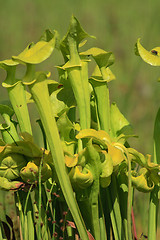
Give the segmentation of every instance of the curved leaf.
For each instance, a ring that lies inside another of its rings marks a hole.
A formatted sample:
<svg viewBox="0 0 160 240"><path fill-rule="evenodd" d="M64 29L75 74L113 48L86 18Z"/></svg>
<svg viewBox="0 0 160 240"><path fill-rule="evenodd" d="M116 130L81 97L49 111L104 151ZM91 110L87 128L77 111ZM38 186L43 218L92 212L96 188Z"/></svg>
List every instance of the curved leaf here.
<svg viewBox="0 0 160 240"><path fill-rule="evenodd" d="M9 106L11 105L6 103L6 105L2 104L0 104L0 113L4 119L6 123L0 124L0 129L2 134L3 140L7 143L11 143L15 141L18 141L19 139L19 137L17 133L16 126L15 127L16 123L16 122L12 120L12 117L14 113L13 109Z"/></svg>
<svg viewBox="0 0 160 240"><path fill-rule="evenodd" d="M5 59L7 60L0 61L0 68L2 68L6 70L7 70L8 67L13 67L19 64L18 62L14 61L11 59Z"/></svg>
<svg viewBox="0 0 160 240"><path fill-rule="evenodd" d="M60 100L57 98L58 94L63 90L61 89L57 89L56 91L52 92L51 96L50 94L51 105L53 109L54 117L58 117L58 115L60 115L66 108L67 110L67 107L65 103L61 100Z"/></svg>
<svg viewBox="0 0 160 240"><path fill-rule="evenodd" d="M151 192L153 190L154 186L155 186L153 181L151 181L148 175L148 171L144 168L142 168L139 173L139 176L137 176L137 173L132 171L131 174L132 174L131 178L133 186L139 191L144 192Z"/></svg>
<svg viewBox="0 0 160 240"><path fill-rule="evenodd" d="M108 133L102 130L97 131L93 129L84 129L80 131L76 136L77 139L86 138L92 138L93 140L94 141L98 143L107 148L108 144L112 142L111 141L110 137Z"/></svg>
<svg viewBox="0 0 160 240"><path fill-rule="evenodd" d="M67 55L69 54L68 37L70 37L74 39L77 43L77 47L86 37L92 37L92 38L94 37L90 35L84 31L79 22L74 16L72 16L70 22L69 28L67 33L62 40L60 44L60 48L63 54L63 55Z"/></svg>
<svg viewBox="0 0 160 240"><path fill-rule="evenodd" d="M0 177L0 189L3 190L14 190L18 189L22 184L23 186L23 182L15 181L10 181L6 178L4 177Z"/></svg>
<svg viewBox="0 0 160 240"><path fill-rule="evenodd" d="M128 148L128 152L131 159L131 161L135 161L136 162L141 166L145 166L147 163L147 161L144 155L140 153L136 150L132 148Z"/></svg>
<svg viewBox="0 0 160 240"><path fill-rule="evenodd" d="M8 144L2 147L1 148L0 154L1 153L5 154L4 155L12 153L16 153L21 154L25 156L33 158L35 157L39 158L37 157L42 157L43 151L35 144L29 141L18 141L15 143Z"/></svg>
<svg viewBox="0 0 160 240"><path fill-rule="evenodd" d="M24 181L31 184L36 182L37 180L38 182L39 172L39 164L38 166L36 162L28 162L26 166L21 169L20 174L20 175L23 180ZM43 165L41 171L41 181L44 182L51 177L52 177L52 171L49 165L43 162Z"/></svg>
<svg viewBox="0 0 160 240"><path fill-rule="evenodd" d="M109 154L105 151L103 151L103 152L105 156L105 161L101 164L102 172L100 176L100 184L102 188L104 188L108 187L111 181L111 175L113 171L113 164L111 155Z"/></svg>
<svg viewBox="0 0 160 240"><path fill-rule="evenodd" d="M69 119L65 111L59 118L57 121L57 126L59 130L60 136L62 142L63 148L63 150L70 152L72 154L74 154L75 144L76 144L75 133L75 127Z"/></svg>
<svg viewBox="0 0 160 240"><path fill-rule="evenodd" d="M116 104L117 103L112 103L111 105L110 112L111 120L111 124L112 134L116 137L117 137L122 134L126 135L130 135L133 134L133 129L131 125L128 121L123 115L120 111ZM125 139L124 140L125 142Z"/></svg>
<svg viewBox="0 0 160 240"><path fill-rule="evenodd" d="M34 45L28 45L26 49L21 53L17 56L13 56L12 59L19 62L23 63L36 64L40 63L45 60L50 56L54 49L56 41L57 36L57 32L55 30L53 38L48 42L42 40L38 42Z"/></svg>
<svg viewBox="0 0 160 240"><path fill-rule="evenodd" d="M80 55L91 55L94 59L99 67L99 68L106 67L107 67L113 64L115 60L113 53L111 52L104 51L103 49L98 48L94 47L96 48L91 48L84 52L81 52Z"/></svg>
<svg viewBox="0 0 160 240"><path fill-rule="evenodd" d="M109 82L113 80L115 80L115 76L112 72L108 66L105 71L106 73L105 77L106 76L105 80L102 76L102 74L98 66L97 65L93 73L92 74L92 75L89 79L89 80L91 83L91 84L95 86L95 85L99 83L100 85L100 83Z"/></svg>
<svg viewBox="0 0 160 240"><path fill-rule="evenodd" d="M73 167L77 165L78 161L78 154L73 155L75 156L65 154L65 163L67 167Z"/></svg>
<svg viewBox="0 0 160 240"><path fill-rule="evenodd" d="M75 187L80 187L78 188L84 189L88 188L90 185L91 187L91 185L93 181L93 177L92 172L87 169L86 170L82 172L82 168L80 166L76 166L74 169L73 167L69 174L70 179L72 183Z"/></svg>
<svg viewBox="0 0 160 240"><path fill-rule="evenodd" d="M123 153L121 149L117 148L118 147L111 145L113 144L109 144L108 147L108 152L111 156L112 157L113 167L117 166L118 165L124 160L125 160L124 154Z"/></svg>
<svg viewBox="0 0 160 240"><path fill-rule="evenodd" d="M157 47L153 49L150 51L148 51L141 45L140 40L139 38L137 41L137 49L139 54L144 61L149 64L155 66L160 66L160 47Z"/></svg>

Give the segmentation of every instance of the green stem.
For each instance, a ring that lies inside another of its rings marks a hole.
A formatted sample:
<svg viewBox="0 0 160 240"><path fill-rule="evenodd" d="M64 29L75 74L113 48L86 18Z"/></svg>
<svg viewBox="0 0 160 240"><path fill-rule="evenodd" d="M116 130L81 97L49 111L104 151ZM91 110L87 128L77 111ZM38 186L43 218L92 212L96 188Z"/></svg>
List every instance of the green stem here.
<svg viewBox="0 0 160 240"><path fill-rule="evenodd" d="M42 236L41 235L41 212L42 198L42 188L41 190L42 186L41 179L42 163L42 157L41 159L39 169L38 187L39 193L38 191L39 196L38 209L39 214L38 229L38 240L41 240Z"/></svg>
<svg viewBox="0 0 160 240"><path fill-rule="evenodd" d="M127 219L128 207L127 201L128 203L128 193L127 195L128 190L128 186L126 178L124 174L122 173L121 172L118 176L117 180L118 186L118 193L120 202L120 206L122 218L123 225L125 238L127 240L129 240L128 235L128 223Z"/></svg>
<svg viewBox="0 0 160 240"><path fill-rule="evenodd" d="M99 195L99 219L100 231L101 239L107 240L107 234L106 229L105 218L102 204L101 195L100 188L99 191L100 192Z"/></svg>
<svg viewBox="0 0 160 240"><path fill-rule="evenodd" d="M159 188L160 187L156 186L155 187L151 193L150 195L149 212L148 230L148 240L156 240L157 226L158 210L159 201L158 198L158 194Z"/></svg>
<svg viewBox="0 0 160 240"><path fill-rule="evenodd" d="M88 101L89 99L86 100L85 93L84 95L85 91L83 85L81 81L81 71L80 67L74 67L74 69L71 69L73 68L67 70L68 72L69 79L71 83L73 89L74 95L75 96L79 112L80 122L80 124L82 129L89 129L90 127L90 106L85 105L90 101Z"/></svg>
<svg viewBox="0 0 160 240"><path fill-rule="evenodd" d="M11 66L13 67L6 67L7 75L6 79L2 84L3 86L7 88L9 96L10 101L12 105L14 111L18 120L21 132L27 132L31 134L32 136L32 133L30 121L27 104L26 99L26 95L25 88L21 80L19 80L15 78L16 66Z"/></svg>
<svg viewBox="0 0 160 240"><path fill-rule="evenodd" d="M108 188L100 188L100 202L102 206L101 205L102 211L103 215L104 213L105 226L105 230L107 237L106 235L106 239L110 240L111 230L110 232L111 228L111 223L110 214L109 214L111 211L111 200L109 197L107 201L107 194Z"/></svg>
<svg viewBox="0 0 160 240"><path fill-rule="evenodd" d="M150 195L149 212L148 230L148 239L151 240L156 240L157 224L158 202L159 204L158 195L159 188L160 187L156 186L155 187L151 193ZM160 108L157 113L156 120L155 118L154 133L154 157L153 162L159 164L160 164L160 144L159 146L160 140Z"/></svg>
<svg viewBox="0 0 160 240"><path fill-rule="evenodd" d="M92 216L93 226L94 231L94 235L96 240L100 240L101 238L100 232L99 217L99 211L98 202L99 186L99 179L95 180L94 181L94 182L91 188L90 200Z"/></svg>
<svg viewBox="0 0 160 240"><path fill-rule="evenodd" d="M21 132L27 132L31 134L32 136L32 131L30 121L27 105L26 100L26 96L25 89L24 85L20 82L17 83L17 84L12 87L9 87L8 90L9 97L15 113L20 127Z"/></svg>
<svg viewBox="0 0 160 240"><path fill-rule="evenodd" d="M70 52L70 56L71 58L69 62L68 67L66 68L68 75L74 94L78 107L80 120L80 124L82 129L89 129L90 127L91 118L90 109L90 96L89 92L88 73L88 64L87 60L81 60L78 53L76 41L71 37L69 37L68 40Z"/></svg>
<svg viewBox="0 0 160 240"><path fill-rule="evenodd" d="M110 108L109 91L108 86L106 82L102 82L94 81L92 80L91 84L92 84L94 91L96 99L97 110L99 123L99 129L104 130L110 134L111 133L110 126Z"/></svg>
<svg viewBox="0 0 160 240"><path fill-rule="evenodd" d="M96 97L97 110L99 119L100 126L99 126L101 130L104 130L110 134L113 134L111 133L110 124L110 108L109 89L107 83L105 82L92 81L92 86L93 86ZM112 175L112 181L108 191L107 192L107 197L110 204L109 206L110 210L110 214L114 235L115 239L123 239L124 233L123 234L122 224L122 220L120 208L118 195L117 188L116 177ZM102 70L102 75L105 80L105 76Z"/></svg>
<svg viewBox="0 0 160 240"><path fill-rule="evenodd" d="M111 133L110 118L110 104L109 89L107 81L104 88L103 86L104 91L103 89L104 93L105 91L105 95L103 95L104 99L103 105L107 106L106 107L106 119L105 118L106 124L104 130L111 134L113 133ZM100 69L102 74L103 79L107 79L108 76L107 76L105 67L103 67ZM104 110L105 112L105 109L103 109Z"/></svg>
<svg viewBox="0 0 160 240"><path fill-rule="evenodd" d="M127 207L128 205L127 212L127 218L128 234L128 238L131 239L132 239L132 228L131 219L132 203L132 189L131 174L131 163L129 159L128 160L128 200Z"/></svg>
<svg viewBox="0 0 160 240"><path fill-rule="evenodd" d="M113 205L110 193L108 188L106 188L106 193L107 203L108 207L107 205L110 214L110 218L111 220L112 226L114 237L115 240L120 240L120 234L118 230L117 222L116 220L118 219L116 219L113 207Z"/></svg>
<svg viewBox="0 0 160 240"><path fill-rule="evenodd" d="M120 208L119 198L117 186L116 176L114 175L112 175L112 180L110 185L109 186L109 192L111 199L112 203L112 207L113 215L111 219L113 222L113 217L114 219L115 224L116 222L116 226L119 237L118 239L122 239L123 240L124 238L124 232L122 224L122 218Z"/></svg>
<svg viewBox="0 0 160 240"><path fill-rule="evenodd" d="M61 188L67 203L69 207L76 224L80 235L82 239L87 240L88 240L88 235L82 218L76 201L74 195L71 185L70 181L65 168L63 151L55 119L53 116L52 110L50 104L48 89L46 78L45 74L41 74L37 80L37 81L30 85L29 86L31 92L36 104L39 111L40 116L46 135L50 148L53 159L53 161L55 168L59 181Z"/></svg>

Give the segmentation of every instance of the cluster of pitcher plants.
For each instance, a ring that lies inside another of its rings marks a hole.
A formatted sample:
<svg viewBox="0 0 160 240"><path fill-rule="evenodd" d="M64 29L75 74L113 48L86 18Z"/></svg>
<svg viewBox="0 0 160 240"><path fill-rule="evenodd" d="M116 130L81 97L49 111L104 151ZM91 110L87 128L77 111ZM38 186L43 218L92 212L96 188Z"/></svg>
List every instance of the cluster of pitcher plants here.
<svg viewBox="0 0 160 240"><path fill-rule="evenodd" d="M112 239L119 240L145 239L156 240L158 197L160 178L160 112L158 112L155 123L154 138L154 157L148 154L144 155L129 145L128 138L136 137L130 124L120 111L116 103L110 103L109 90L109 83L116 78L110 68L114 61L114 53L95 47L85 50L86 38L94 37L85 32L76 18L72 15L68 31L61 41L57 31L46 30L37 43L31 43L19 55L0 62L0 67L6 71L6 78L1 85L8 91L9 101L1 102L0 107L1 120L3 120L0 126L1 135L0 148L0 239L45 240L67 239L96 240L108 240ZM150 192L148 231L145 235L137 236L134 218L134 189L143 192ZM50 72L36 71L36 66L48 58L56 48L63 56L64 61L62 65L56 66L58 73L58 81L53 80ZM160 65L159 48L148 51L144 49L138 40L136 46L136 54L140 55L143 60L153 65ZM37 121L43 145L39 146L34 142L35 137L32 132L32 128L30 116L28 109L28 104L34 104L37 108L39 115ZM5 213L5 197L7 190L13 193L16 212L16 221ZM18 65L23 65L26 69L23 79L17 79ZM95 65L93 73L89 75L88 67L92 60Z"/></svg>

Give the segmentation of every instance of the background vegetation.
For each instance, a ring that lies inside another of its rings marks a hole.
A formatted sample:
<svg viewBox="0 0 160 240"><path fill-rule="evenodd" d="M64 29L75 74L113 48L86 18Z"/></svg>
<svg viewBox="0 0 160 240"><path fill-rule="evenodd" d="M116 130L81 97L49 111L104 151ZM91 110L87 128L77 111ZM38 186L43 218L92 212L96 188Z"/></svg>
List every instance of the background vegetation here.
<svg viewBox="0 0 160 240"><path fill-rule="evenodd" d="M110 83L112 100L116 101L121 110L134 127L135 133L140 137L132 142L132 146L142 153L152 153L153 143L152 137L153 133L153 128L155 116L160 105L160 86L157 80L160 76L160 72L158 68L152 67L146 64L134 54L134 45L139 36L143 44L148 50L156 46L160 46L159 29L160 16L159 11L160 4L159 0L136 0L132 1L122 0L80 0L22 0L0 0L1 5L0 12L0 60L5 59L22 51L27 44L33 41L37 41L46 28L55 29L59 31L61 37L64 35L68 26L71 14L73 14L78 18L85 30L91 34L96 36L97 40L92 40L97 47L101 47L107 51L113 51L117 60L112 68L117 80ZM43 64L44 70L51 70L57 60L56 51L51 58ZM139 219L144 231L145 221L147 218L147 207L141 211L145 214ZM6 89L0 88L0 101L7 98ZM142 208L144 201L137 201L137 212ZM4 73L0 68L0 77L1 81L5 78ZM56 69L52 73L52 79L56 79ZM34 128L36 132L36 123L33 121ZM143 198L147 201L147 194ZM62 59L57 59L61 63ZM142 199L140 194L138 198ZM36 141L39 141L37 136Z"/></svg>

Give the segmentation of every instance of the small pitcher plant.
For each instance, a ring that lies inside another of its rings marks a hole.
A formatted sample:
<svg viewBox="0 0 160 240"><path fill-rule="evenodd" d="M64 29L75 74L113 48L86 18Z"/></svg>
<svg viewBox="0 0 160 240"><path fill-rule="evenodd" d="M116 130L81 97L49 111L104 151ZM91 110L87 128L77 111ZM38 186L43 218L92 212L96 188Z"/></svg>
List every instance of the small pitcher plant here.
<svg viewBox="0 0 160 240"><path fill-rule="evenodd" d="M129 145L128 139L136 136L131 125L121 112L115 102L110 103L109 89L110 81L114 80L115 76L110 69L115 60L113 53L96 47L84 50L86 39L94 37L85 32L76 18L72 16L67 34L61 40L57 31L46 30L37 43L31 43L17 56L13 56L9 59L0 61L0 66L7 72L6 78L2 83L2 87L7 88L9 100L0 103L0 113L3 121L0 125L1 136L0 144L0 239L41 240L71 239L92 240L122 240L143 239L156 240L158 199L160 180L160 112L159 110L155 121L154 138L154 157L149 154L144 155ZM137 236L134 215L134 193L135 189L142 192L150 192L148 231L145 235ZM53 80L50 71L36 71L36 65L48 59L56 48L63 56L64 62L56 67L58 72L58 81ZM138 39L136 46L136 54L141 56L144 61L152 65L160 66L159 48L155 48L149 52L143 48ZM36 105L39 115L37 121L43 145L39 146L34 142L35 137L32 130L31 120L28 108L28 104ZM5 198L8 191L13 193L13 202L16 212L14 219L6 213ZM18 69L17 66L22 64L26 69L23 79L16 79ZM95 65L93 73L89 75L88 67L92 60Z"/></svg>

